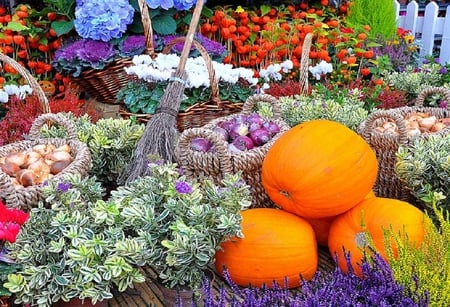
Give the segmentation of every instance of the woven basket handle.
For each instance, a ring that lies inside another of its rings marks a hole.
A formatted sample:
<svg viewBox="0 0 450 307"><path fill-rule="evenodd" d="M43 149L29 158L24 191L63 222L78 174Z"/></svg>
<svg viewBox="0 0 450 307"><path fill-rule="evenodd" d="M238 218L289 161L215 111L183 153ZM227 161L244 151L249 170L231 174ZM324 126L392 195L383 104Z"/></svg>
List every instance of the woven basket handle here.
<svg viewBox="0 0 450 307"><path fill-rule="evenodd" d="M431 95L436 94L442 95L444 99L447 103L447 109L450 110L450 89L443 87L428 87L430 88L426 88L420 92L415 102L416 107L417 106L423 106L426 97Z"/></svg>
<svg viewBox="0 0 450 307"><path fill-rule="evenodd" d="M398 136L398 144L403 145L407 144L408 140L408 130L402 116L394 112L387 110L380 110L370 114L367 118L364 126L361 132L361 134L365 140L370 140L373 133L376 127L377 120L381 119L389 119L393 121L397 125L399 133Z"/></svg>
<svg viewBox="0 0 450 307"><path fill-rule="evenodd" d="M43 90L35 78L31 75L29 71L13 59L6 55L0 52L0 61L11 66L24 78L26 82L33 90L33 94L37 96L42 108L43 113L49 113L50 109L48 99Z"/></svg>
<svg viewBox="0 0 450 307"><path fill-rule="evenodd" d="M149 11L147 4L145 0L138 0L138 2L141 14L141 19L143 27L144 34L146 42L146 53L152 57L155 55L154 45L153 38L153 30L150 16Z"/></svg>
<svg viewBox="0 0 450 307"><path fill-rule="evenodd" d="M216 168L220 169L221 174L232 173L233 169L231 160L231 156L228 150L227 143L216 133L208 129L202 128L191 128L183 131L180 136L178 142L177 151L178 161L181 167L183 167L183 161L190 161L186 158L191 157L195 154L199 152L193 151L190 147L191 141L196 138L205 138L213 144L214 148L214 156L217 156L220 165L215 165ZM203 156L201 160L204 160Z"/></svg>
<svg viewBox="0 0 450 307"><path fill-rule="evenodd" d="M67 139L71 140L78 139L75 129L67 118L61 114L47 113L48 114L43 114L36 118L32 125L30 129L29 134L31 138L36 139L40 138L40 130L45 124L54 123L58 124L62 126L66 129L67 135Z"/></svg>
<svg viewBox="0 0 450 307"><path fill-rule="evenodd" d="M211 92L211 98L210 100L220 107L222 103L220 99L219 92L219 87L212 62L211 58L208 52L199 42L194 39L191 44L198 50L205 62L210 82ZM178 43L185 42L186 38L185 36L175 38L166 45L161 53L168 54L173 47ZM185 110L187 113L193 106Z"/></svg>
<svg viewBox="0 0 450 307"><path fill-rule="evenodd" d="M301 57L300 75L299 79L301 90L301 94L304 95L308 94L308 82L309 60L309 55L312 43L313 35L312 33L307 33L304 39Z"/></svg>
<svg viewBox="0 0 450 307"><path fill-rule="evenodd" d="M278 100L274 97L268 94L257 94L247 98L242 108L242 113L247 114L249 114L254 111L257 107L258 102L264 102L269 103L272 107L272 118L275 119L281 119L282 111L281 106Z"/></svg>
<svg viewBox="0 0 450 307"><path fill-rule="evenodd" d="M8 208L15 208L19 209L21 208L19 199L17 195L16 189L11 179L7 174L0 170L0 199L4 198L5 204Z"/></svg>

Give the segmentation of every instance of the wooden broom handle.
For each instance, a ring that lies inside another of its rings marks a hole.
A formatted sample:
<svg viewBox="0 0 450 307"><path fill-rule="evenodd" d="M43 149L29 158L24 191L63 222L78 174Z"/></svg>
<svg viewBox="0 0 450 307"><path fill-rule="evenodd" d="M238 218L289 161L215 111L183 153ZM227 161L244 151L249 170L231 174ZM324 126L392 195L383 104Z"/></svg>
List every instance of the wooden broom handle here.
<svg viewBox="0 0 450 307"><path fill-rule="evenodd" d="M182 52L180 57L180 61L177 69L177 73L184 71L188 56L189 56L190 51L194 37L199 21L204 2L204 0L197 0L196 5L194 9L192 18L186 36L185 44L184 44Z"/></svg>

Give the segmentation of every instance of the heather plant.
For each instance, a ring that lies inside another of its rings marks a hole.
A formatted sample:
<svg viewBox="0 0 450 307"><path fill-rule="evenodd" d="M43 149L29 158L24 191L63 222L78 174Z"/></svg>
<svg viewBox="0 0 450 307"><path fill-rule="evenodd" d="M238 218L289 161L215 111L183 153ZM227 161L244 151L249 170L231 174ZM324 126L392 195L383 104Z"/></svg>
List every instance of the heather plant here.
<svg viewBox="0 0 450 307"><path fill-rule="evenodd" d="M299 307L324 306L427 306L428 298L426 293L418 293L416 288L407 289L396 281L388 264L380 255L376 254L371 261L366 259L361 265L363 277L358 277L351 267L349 256L347 254L347 263L350 269L348 273L343 273L337 266L333 271L327 272L318 271L311 281L304 281L297 292L291 293L286 284L282 286L274 284L272 288L265 287L257 288L240 288L232 281L227 271L224 272L224 277L232 291L231 295L222 287L218 295L214 295L210 284L204 280L203 289L205 294L204 303L206 307L225 306L295 306Z"/></svg>
<svg viewBox="0 0 450 307"><path fill-rule="evenodd" d="M376 67L375 71L384 70L401 72L405 70L408 65L415 67L418 67L419 55L419 46L413 35L408 31L399 28L396 34L393 38L388 40L379 37L375 40L378 46L373 48L375 60L369 61ZM381 64L386 61L389 62L389 65Z"/></svg>
<svg viewBox="0 0 450 307"><path fill-rule="evenodd" d="M362 106L362 102L356 99L352 101L350 97L346 103L341 104L331 99L326 99L322 97L308 96L295 96L293 97L280 97L279 99L282 110L282 118L292 127L305 121L317 119L326 119L339 122L356 131L361 122L367 117L368 113Z"/></svg>
<svg viewBox="0 0 450 307"><path fill-rule="evenodd" d="M449 211L445 211L440 204L446 199L444 194L429 189L427 194L420 199L427 205L427 214L436 222L427 224L425 234L424 244L418 247L412 246L409 244L403 244L400 238L394 233L389 232L388 235L396 239L401 244L396 244L398 250L395 256L391 251L388 255L388 258L395 280L406 287L406 289L412 290L421 295L426 293L429 297L429 306L450 306L450 220ZM410 276L416 276L418 283L411 280Z"/></svg>

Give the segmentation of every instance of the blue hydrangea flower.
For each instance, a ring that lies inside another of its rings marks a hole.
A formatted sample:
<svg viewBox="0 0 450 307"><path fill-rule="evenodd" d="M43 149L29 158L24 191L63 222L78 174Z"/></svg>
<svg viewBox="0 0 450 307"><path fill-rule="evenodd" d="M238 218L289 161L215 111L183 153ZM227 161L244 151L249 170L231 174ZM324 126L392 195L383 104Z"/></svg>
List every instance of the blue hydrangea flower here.
<svg viewBox="0 0 450 307"><path fill-rule="evenodd" d="M175 0L174 7L179 11L188 10L190 9L195 5L196 1L194 0Z"/></svg>
<svg viewBox="0 0 450 307"><path fill-rule="evenodd" d="M163 9L167 10L174 7L174 1L172 0L146 0L147 5L152 9L162 8Z"/></svg>
<svg viewBox="0 0 450 307"><path fill-rule="evenodd" d="M190 184L184 181L179 181L175 182L175 187L176 191L180 194L189 194L192 192L192 188Z"/></svg>
<svg viewBox="0 0 450 307"><path fill-rule="evenodd" d="M96 0L94 1L78 0L75 12L75 16L74 25L77 32L81 37L97 40L101 40L107 42L114 38L120 38L127 29L127 26L133 22L134 10L127 0Z"/></svg>

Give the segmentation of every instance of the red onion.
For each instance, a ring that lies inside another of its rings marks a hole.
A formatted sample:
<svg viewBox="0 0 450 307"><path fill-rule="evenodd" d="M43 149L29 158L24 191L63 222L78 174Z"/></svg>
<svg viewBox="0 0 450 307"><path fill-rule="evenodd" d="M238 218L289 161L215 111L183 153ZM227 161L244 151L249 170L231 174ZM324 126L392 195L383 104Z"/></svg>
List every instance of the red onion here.
<svg viewBox="0 0 450 307"><path fill-rule="evenodd" d="M228 142L229 138L229 134L227 130L221 127L217 126L213 128L213 131L217 133L222 138L227 142Z"/></svg>
<svg viewBox="0 0 450 307"><path fill-rule="evenodd" d="M280 128L278 124L272 121L268 121L263 124L263 127L268 131L269 131L272 137L278 133L279 133L281 129Z"/></svg>
<svg viewBox="0 0 450 307"><path fill-rule="evenodd" d="M233 140L240 136L244 136L248 134L248 126L244 123L235 123L229 132L230 139Z"/></svg>
<svg viewBox="0 0 450 307"><path fill-rule="evenodd" d="M192 150L202 152L207 152L211 149L212 145L210 141L208 139L199 137L191 140L190 146Z"/></svg>
<svg viewBox="0 0 450 307"><path fill-rule="evenodd" d="M263 128L262 128L251 132L250 135L251 140L253 141L254 145L259 146L261 146L268 142L272 137L270 132L267 130Z"/></svg>
<svg viewBox="0 0 450 307"><path fill-rule="evenodd" d="M232 144L237 148L242 151L249 150L253 148L254 148L254 146L253 142L250 137L244 136L238 136L233 142Z"/></svg>
<svg viewBox="0 0 450 307"><path fill-rule="evenodd" d="M243 123L247 122L247 115L243 114L239 114L234 117L233 116L233 120L236 122L234 123Z"/></svg>
<svg viewBox="0 0 450 307"><path fill-rule="evenodd" d="M247 123L251 124L252 123L256 123L260 125L262 125L264 121L263 122L263 118L259 115L261 114L255 113L251 113L247 118Z"/></svg>
<svg viewBox="0 0 450 307"><path fill-rule="evenodd" d="M229 120L227 121L222 121L217 124L217 126L222 128L226 130L227 132L231 131L232 126L235 124L233 120Z"/></svg>

